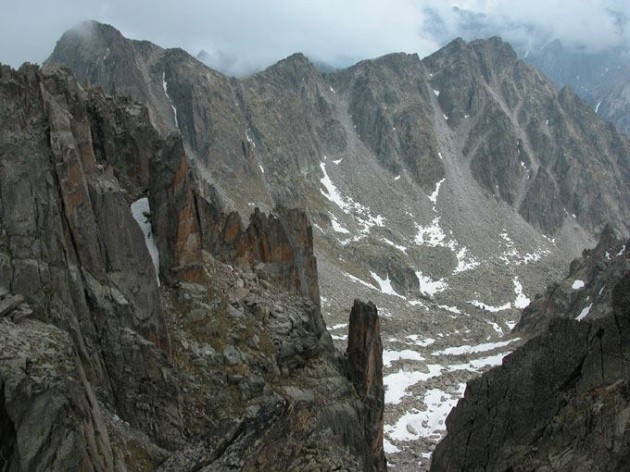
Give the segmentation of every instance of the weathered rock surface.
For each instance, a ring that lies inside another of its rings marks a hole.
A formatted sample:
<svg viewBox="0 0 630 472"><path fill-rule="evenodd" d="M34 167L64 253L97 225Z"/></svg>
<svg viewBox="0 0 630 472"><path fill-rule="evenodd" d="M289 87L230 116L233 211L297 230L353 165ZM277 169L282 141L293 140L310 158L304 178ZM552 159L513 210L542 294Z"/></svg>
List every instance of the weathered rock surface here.
<svg viewBox="0 0 630 472"><path fill-rule="evenodd" d="M612 312L612 294L616 283L628 269L627 257L630 246L623 243L612 226L606 226L596 247L583 252L582 257L575 259L570 265L568 274L565 279L549 286L544 294L536 297L524 311L514 331L529 336L543 332L551 320L559 318L575 319L588 317L589 320L609 316Z"/></svg>
<svg viewBox="0 0 630 472"><path fill-rule="evenodd" d="M599 120L594 112L566 87L559 91L537 71L519 60L510 46L496 37L486 41L474 41L468 44L458 39L425 60L426 67L433 73L430 83L439 93L438 99L450 126L459 130L465 158L469 160L473 175L480 184L516 209L529 222L549 234L559 229L568 213L586 227L601 230L608 221L627 232L627 223L618 217L628 199L627 189L620 183L630 176L630 161L621 144L626 138Z"/></svg>
<svg viewBox="0 0 630 472"><path fill-rule="evenodd" d="M611 232L607 230L598 248L572 265L572 277L581 270L593 276L585 282L594 315L571 312L572 296L562 302L562 291L553 288L546 294L543 315L544 325L531 324L536 312L530 310L528 328L533 326L543 331L503 360L503 364L469 383L463 398L447 419L448 434L434 452L432 470L440 471L461 470L512 470L517 471L586 470L625 471L630 460L630 400L628 388L630 380L630 344L628 290L630 286L630 266L625 248L615 255L611 252L619 249ZM595 298L594 293L604 291L604 282L609 288L607 297ZM551 320L552 309L558 310Z"/></svg>
<svg viewBox="0 0 630 472"><path fill-rule="evenodd" d="M356 300L350 313L348 346L346 352L349 375L360 397L364 402L367 408L367 416L364 428L366 439L370 447L367 451L369 455L366 459L366 463L372 464L369 470L386 470L386 462L383 451L383 427L384 393L382 364L383 360L383 349L380 334L380 325L377 310L374 304Z"/></svg>
<svg viewBox="0 0 630 472"><path fill-rule="evenodd" d="M64 68L25 66L18 71L0 66L0 469L13 471L124 470L370 470L379 453L362 433L372 419L366 404L344 372L343 358L333 347L321 314L311 230L304 213L279 209L277 217L255 212L248 228L242 229L240 219L221 213L209 197L213 190L198 185L179 135L160 137L150 124L148 110L134 101L82 87ZM144 236L129 207L140 198L148 198L152 230ZM160 255L157 274L149 249L154 243Z"/></svg>

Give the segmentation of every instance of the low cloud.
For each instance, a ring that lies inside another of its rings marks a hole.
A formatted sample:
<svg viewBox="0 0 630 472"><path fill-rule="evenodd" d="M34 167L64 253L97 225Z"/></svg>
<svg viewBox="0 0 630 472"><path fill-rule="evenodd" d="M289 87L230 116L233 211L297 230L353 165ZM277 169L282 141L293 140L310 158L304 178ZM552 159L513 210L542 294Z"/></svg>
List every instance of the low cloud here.
<svg viewBox="0 0 630 472"><path fill-rule="evenodd" d="M468 37L499 35L510 41L542 43L558 38L567 46L593 51L628 45L630 38L627 20L630 15L630 2L619 0L458 0L449 3L442 0L335 0L270 0L266 2L251 0L190 0L185 2L144 0L107 0L103 1L67 0L50 1L26 0L16 4L0 18L0 61L17 67L24 61L41 62L51 53L56 41L63 32L85 19L92 19L113 25L129 37L150 40L164 47L181 47L195 55L204 49L207 61L228 74L242 75L261 69L295 52L303 52L313 60L336 66L346 66L359 60L375 57L391 52L416 52L422 57L434 51L441 45L457 36Z"/></svg>

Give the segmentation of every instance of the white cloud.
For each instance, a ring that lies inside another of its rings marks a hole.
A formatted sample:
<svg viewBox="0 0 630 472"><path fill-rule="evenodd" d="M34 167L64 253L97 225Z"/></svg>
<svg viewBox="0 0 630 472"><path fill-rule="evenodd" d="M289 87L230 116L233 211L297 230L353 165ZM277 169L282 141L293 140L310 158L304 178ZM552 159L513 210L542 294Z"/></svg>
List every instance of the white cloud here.
<svg viewBox="0 0 630 472"><path fill-rule="evenodd" d="M597 49L624 44L630 39L630 31L609 12L615 11L630 18L630 2L624 0L459 0L448 2L441 0L336 0L270 0L266 2L251 0L187 0L183 1L115 0L61 0L53 2L40 0L24 0L13 4L0 18L0 61L17 67L22 61L41 62L52 52L55 42L65 30L88 18L111 24L131 38L150 40L164 47L182 47L195 56L202 49L207 51L211 59L231 73L247 73L269 65L295 52L303 52L312 59L340 66L392 52L416 52L422 57L436 50L439 44L467 31L459 16L452 11L453 6L486 14L484 34L500 34L509 39L530 38L533 32L548 39L559 38L567 44Z"/></svg>

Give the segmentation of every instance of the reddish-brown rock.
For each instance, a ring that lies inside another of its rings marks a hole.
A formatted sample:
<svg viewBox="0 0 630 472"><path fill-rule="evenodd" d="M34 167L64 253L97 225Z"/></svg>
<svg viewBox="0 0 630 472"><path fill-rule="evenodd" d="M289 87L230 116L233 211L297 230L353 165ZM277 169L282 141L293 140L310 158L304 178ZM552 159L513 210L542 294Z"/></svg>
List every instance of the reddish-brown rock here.
<svg viewBox="0 0 630 472"><path fill-rule="evenodd" d="M348 375L367 410L364 420L364 431L366 443L369 444L364 462L366 471L379 471L386 470L386 463L383 447L383 428L384 394L382 363L382 343L380 335L380 324L376 306L371 302L365 303L359 300L355 300L350 315L348 345L346 355L347 359Z"/></svg>
<svg viewBox="0 0 630 472"><path fill-rule="evenodd" d="M319 291L316 260L313 251L312 229L304 212L297 209L276 208L276 215L266 215L257 208L250 217L250 223L245 229L239 214L235 212L228 213L222 212L219 201L198 197L197 202L203 238L203 248L222 261L244 267L252 267L259 263L266 264L262 270L267 278L279 285L309 298L319 306Z"/></svg>

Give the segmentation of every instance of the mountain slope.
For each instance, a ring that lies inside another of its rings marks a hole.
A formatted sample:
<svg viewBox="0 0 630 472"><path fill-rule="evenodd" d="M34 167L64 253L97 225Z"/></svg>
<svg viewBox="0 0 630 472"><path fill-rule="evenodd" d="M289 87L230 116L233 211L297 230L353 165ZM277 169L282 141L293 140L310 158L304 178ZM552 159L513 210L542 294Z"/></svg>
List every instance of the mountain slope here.
<svg viewBox="0 0 630 472"><path fill-rule="evenodd" d="M111 26L89 23L62 36L49 60L70 66L82 80L103 86L108 93L137 83L135 77L147 74L142 93L132 95L147 104L153 123L164 133L180 131L195 176L215 187L212 200L245 216L256 206L266 211L277 205L304 208L312 224L324 316L338 342L347 334L346 310L356 296L373 300L384 315L385 347L395 359L384 366L389 393L398 391L395 383L411 371L400 397L392 395L384 418L391 431L412 412L428 408L427 388L456 396L456 387L479 371L443 352L461 346L483 346L464 355L485 366L488 360L482 351L511 330L529 299L561 274L561 268L590 244L609 221L628 235L628 170L630 150L629 140L604 123L569 90L559 91L537 71L520 61L508 45L497 39L468 43L458 40L422 61L416 55L392 54L332 73L321 73L301 54L293 55L262 72L241 80L221 76L181 50L166 50L128 39L124 48L109 47L116 63L134 64L136 72L128 72L129 83L111 68L99 68L103 49L94 47L116 33ZM429 453L431 445L418 434L397 435L393 432L387 437L397 445L399 466L414 468L418 462L407 450ZM435 375L425 375L429 365L436 366Z"/></svg>

